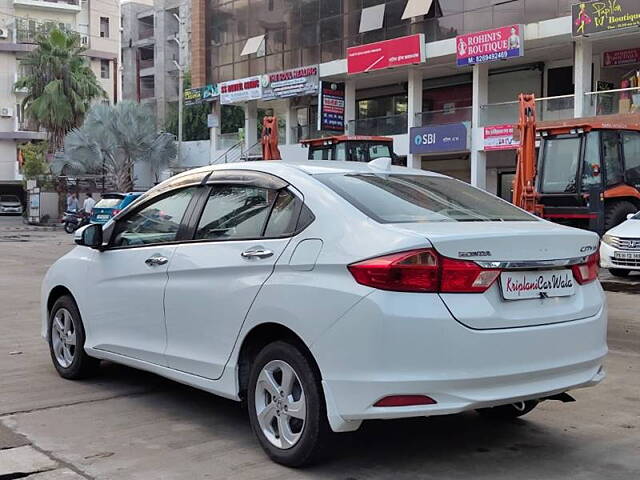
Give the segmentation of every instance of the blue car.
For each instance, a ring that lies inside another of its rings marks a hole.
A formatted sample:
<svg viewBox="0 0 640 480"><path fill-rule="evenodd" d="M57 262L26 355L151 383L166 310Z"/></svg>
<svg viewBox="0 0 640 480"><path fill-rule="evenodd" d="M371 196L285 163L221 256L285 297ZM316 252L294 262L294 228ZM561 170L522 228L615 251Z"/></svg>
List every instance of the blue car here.
<svg viewBox="0 0 640 480"><path fill-rule="evenodd" d="M133 192L129 193L105 193L92 209L90 220L91 223L97 223L104 224L110 219L143 194L140 192Z"/></svg>

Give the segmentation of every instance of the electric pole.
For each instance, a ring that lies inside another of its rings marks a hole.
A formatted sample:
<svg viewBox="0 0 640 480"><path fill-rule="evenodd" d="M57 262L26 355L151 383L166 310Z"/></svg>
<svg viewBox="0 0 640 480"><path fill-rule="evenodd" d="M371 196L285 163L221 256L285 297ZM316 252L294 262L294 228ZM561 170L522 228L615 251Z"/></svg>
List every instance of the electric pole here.
<svg viewBox="0 0 640 480"><path fill-rule="evenodd" d="M177 164L179 168L181 165L181 150L183 135L183 103L184 81L183 49L184 47L184 20L178 15L174 13L173 15L177 20L179 25L178 38L174 38L179 47L178 54L178 61L174 60L174 63L179 71L178 100L178 129L177 152Z"/></svg>

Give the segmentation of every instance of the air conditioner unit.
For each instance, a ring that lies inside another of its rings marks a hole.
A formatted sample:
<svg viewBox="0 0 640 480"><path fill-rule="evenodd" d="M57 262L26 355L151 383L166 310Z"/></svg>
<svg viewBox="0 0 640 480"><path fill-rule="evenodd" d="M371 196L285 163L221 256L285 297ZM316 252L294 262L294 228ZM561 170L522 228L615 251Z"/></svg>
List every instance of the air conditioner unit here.
<svg viewBox="0 0 640 480"><path fill-rule="evenodd" d="M86 46L90 45L89 44L89 36L87 35L81 35L80 37L80 41L81 45Z"/></svg>
<svg viewBox="0 0 640 480"><path fill-rule="evenodd" d="M13 115L13 109L9 107L0 107L0 117L12 117Z"/></svg>
<svg viewBox="0 0 640 480"><path fill-rule="evenodd" d="M9 37L9 31L8 29L4 27L0 27L0 39L8 39Z"/></svg>

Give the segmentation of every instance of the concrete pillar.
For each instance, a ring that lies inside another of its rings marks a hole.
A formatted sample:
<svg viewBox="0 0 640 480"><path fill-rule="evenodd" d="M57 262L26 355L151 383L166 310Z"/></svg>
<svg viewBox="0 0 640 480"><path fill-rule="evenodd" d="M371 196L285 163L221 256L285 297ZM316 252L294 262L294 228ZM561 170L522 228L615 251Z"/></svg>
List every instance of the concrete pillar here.
<svg viewBox="0 0 640 480"><path fill-rule="evenodd" d="M422 111L423 89L423 75L422 71L415 69L410 69L408 72L408 124L409 133L412 127L418 127L423 125L421 119L416 115ZM412 168L421 169L421 155L409 154L407 157L407 167ZM410 134L409 136L409 141L412 141Z"/></svg>
<svg viewBox="0 0 640 480"><path fill-rule="evenodd" d="M483 151L483 121L480 106L488 104L488 64L475 64L473 68L472 99L472 117L471 154L471 184L482 189L486 189L486 152Z"/></svg>
<svg viewBox="0 0 640 480"><path fill-rule="evenodd" d="M220 127L213 127L209 129L210 137L210 151L209 164L214 163L217 159L217 152L219 149L219 136L221 131ZM217 116L218 120L218 125L221 126L221 104L218 102L213 102L211 107L211 111L212 115Z"/></svg>
<svg viewBox="0 0 640 480"><path fill-rule="evenodd" d="M298 140L296 132L297 124L297 111L295 107L292 99L288 99L286 108L285 117L285 126L286 130L285 135L285 143L289 145L298 143Z"/></svg>
<svg viewBox="0 0 640 480"><path fill-rule="evenodd" d="M254 152L248 152L249 148L255 145L257 141L257 101L253 100L246 103L244 107L245 117L245 129L244 133L245 137L245 150L249 153L256 153Z"/></svg>
<svg viewBox="0 0 640 480"><path fill-rule="evenodd" d="M592 83L592 44L587 38L578 38L575 40L574 57L574 84L575 88L574 107L574 116L577 117L587 116L591 114L589 102L584 93L591 91Z"/></svg>
<svg viewBox="0 0 640 480"><path fill-rule="evenodd" d="M345 130L346 134L351 135L356 135L354 122L356 118L356 88L355 81L351 80L345 82Z"/></svg>

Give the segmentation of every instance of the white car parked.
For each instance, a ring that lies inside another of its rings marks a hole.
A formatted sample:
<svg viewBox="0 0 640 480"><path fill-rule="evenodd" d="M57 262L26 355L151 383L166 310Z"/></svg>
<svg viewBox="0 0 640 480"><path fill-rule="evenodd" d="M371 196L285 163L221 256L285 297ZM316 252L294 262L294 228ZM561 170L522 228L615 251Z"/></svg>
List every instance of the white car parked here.
<svg viewBox="0 0 640 480"><path fill-rule="evenodd" d="M625 277L632 271L640 271L640 212L628 215L627 220L606 232L603 236L600 246L601 267L609 269L610 273L615 276L621 277Z"/></svg>
<svg viewBox="0 0 640 480"><path fill-rule="evenodd" d="M251 424L263 449L274 461L296 467L314 460L332 432L354 431L365 420L452 414L472 409L496 418L521 416L546 399L568 400L567 390L594 385L603 379L606 351L606 305L597 276L598 237L594 234L549 223L458 180L423 171L390 166L386 159L367 164L331 162L252 162L206 167L179 174L154 188L104 226L91 225L76 233L77 247L54 264L45 277L42 290L42 334L49 343L54 366L64 378L80 378L92 372L101 358L147 370L234 400L246 400Z"/></svg>

